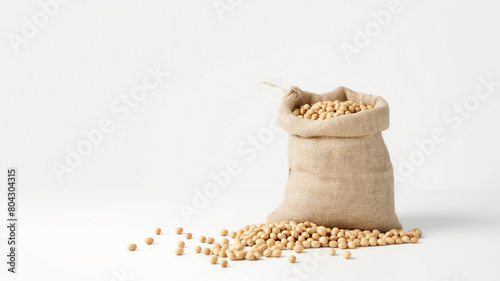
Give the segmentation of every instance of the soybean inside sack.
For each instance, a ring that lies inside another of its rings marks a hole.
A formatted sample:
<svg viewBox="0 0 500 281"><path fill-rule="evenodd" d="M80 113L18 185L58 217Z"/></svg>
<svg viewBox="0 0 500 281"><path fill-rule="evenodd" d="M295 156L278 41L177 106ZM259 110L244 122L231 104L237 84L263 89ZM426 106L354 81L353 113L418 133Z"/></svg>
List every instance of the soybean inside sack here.
<svg viewBox="0 0 500 281"><path fill-rule="evenodd" d="M320 95L302 90L292 86L285 94L278 112L279 125L289 133L288 148L288 158L289 174L284 197L280 206L267 216L267 222L294 221L301 222L310 221L322 226L355 229L376 229L383 231L402 228L395 212L393 167L381 132L389 128L389 107L387 102L381 97L358 93L342 86L330 92ZM373 109L322 120L313 120L299 118L293 114L293 110L305 104L312 104L327 100L348 100L358 103L372 104Z"/></svg>

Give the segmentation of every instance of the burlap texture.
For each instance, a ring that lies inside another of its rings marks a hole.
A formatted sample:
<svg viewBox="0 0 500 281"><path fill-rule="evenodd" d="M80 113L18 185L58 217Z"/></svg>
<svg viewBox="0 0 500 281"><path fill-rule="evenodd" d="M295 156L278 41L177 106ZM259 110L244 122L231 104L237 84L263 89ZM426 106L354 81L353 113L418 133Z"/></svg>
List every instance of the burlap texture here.
<svg viewBox="0 0 500 281"><path fill-rule="evenodd" d="M290 134L288 144L289 175L284 197L280 206L267 217L268 222L276 222L293 220L299 222L309 221L331 228L335 227L357 229L376 229L383 231L403 228L395 214L394 195L394 181L393 168L381 132L389 127L389 108L387 102L381 97L358 93L344 87L340 87L331 92L320 95L300 90L293 86L286 94L279 109L278 115L280 126ZM293 109L307 103L311 104L326 100L349 100L373 105L374 109L323 120L311 120L298 118L292 113Z"/></svg>

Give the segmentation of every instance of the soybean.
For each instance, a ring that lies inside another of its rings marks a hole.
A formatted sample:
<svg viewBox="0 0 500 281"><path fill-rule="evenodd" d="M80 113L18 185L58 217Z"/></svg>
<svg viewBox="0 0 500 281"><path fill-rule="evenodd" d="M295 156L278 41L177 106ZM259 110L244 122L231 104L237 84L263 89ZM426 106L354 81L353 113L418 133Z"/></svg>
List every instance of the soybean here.
<svg viewBox="0 0 500 281"><path fill-rule="evenodd" d="M245 256L246 259L249 260L249 261L254 259L254 252L250 251L249 250Z"/></svg>
<svg viewBox="0 0 500 281"><path fill-rule="evenodd" d="M242 260L244 257L245 259L246 253L247 255L246 251L238 251L236 254L236 259L238 260Z"/></svg>
<svg viewBox="0 0 500 281"><path fill-rule="evenodd" d="M351 257L351 253L348 251L346 251L343 253L343 257L346 259L350 259Z"/></svg>
<svg viewBox="0 0 500 281"><path fill-rule="evenodd" d="M218 260L218 257L216 256L212 256L209 258L209 262L212 264L216 264Z"/></svg>
<svg viewBox="0 0 500 281"><path fill-rule="evenodd" d="M130 251L135 251L137 247L137 245L132 243L127 245L127 249Z"/></svg>
<svg viewBox="0 0 500 281"><path fill-rule="evenodd" d="M304 248L302 245L297 245L293 247L293 249L296 253L300 253L303 252Z"/></svg>
<svg viewBox="0 0 500 281"><path fill-rule="evenodd" d="M197 253L200 253L202 249L201 246L198 245L194 247L194 251Z"/></svg>

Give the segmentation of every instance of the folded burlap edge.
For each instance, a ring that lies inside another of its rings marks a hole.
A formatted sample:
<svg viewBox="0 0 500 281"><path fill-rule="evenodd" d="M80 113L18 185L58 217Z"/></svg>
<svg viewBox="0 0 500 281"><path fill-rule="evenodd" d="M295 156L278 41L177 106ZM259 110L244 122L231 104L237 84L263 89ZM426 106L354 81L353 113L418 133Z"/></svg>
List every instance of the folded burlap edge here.
<svg viewBox="0 0 500 281"><path fill-rule="evenodd" d="M381 97L367 94L359 93L345 87L339 87L332 91L322 94L318 94L302 90L296 86L292 86L284 96L278 111L278 117L280 126L290 134L305 137L320 137L324 136L339 137L354 137L371 135L389 128L390 119L388 103ZM311 105L319 101L324 101L327 100L338 100L342 101L349 100L358 103L362 101L366 104L374 105L374 109L359 112L354 114L344 115L319 121L299 118L293 114L293 110L307 103Z"/></svg>

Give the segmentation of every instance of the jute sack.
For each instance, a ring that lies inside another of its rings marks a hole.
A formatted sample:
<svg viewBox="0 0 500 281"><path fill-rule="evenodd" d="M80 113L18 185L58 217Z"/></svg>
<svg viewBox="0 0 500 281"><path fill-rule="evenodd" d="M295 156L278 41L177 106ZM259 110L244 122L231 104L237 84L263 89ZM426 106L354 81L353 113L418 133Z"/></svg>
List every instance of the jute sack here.
<svg viewBox="0 0 500 281"><path fill-rule="evenodd" d="M279 207L266 218L268 222L292 221L303 222L308 221L331 228L336 227L341 228L378 230L403 229L395 213L394 196L394 180L393 169L387 148L384 142L381 132L389 128L389 108L387 102L381 97L358 93L344 87L340 87L330 92L320 95L300 90L296 87L291 87L285 94L278 112L279 125L289 133L288 152L289 175L283 201ZM307 103L311 105L317 102L326 100L350 100L357 103L362 102L373 105L373 109L323 120L313 120L298 118L292 113L293 109Z"/></svg>

